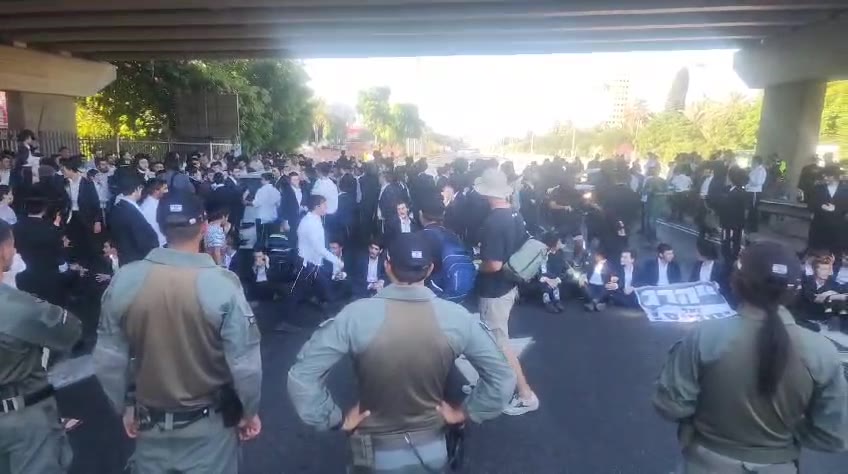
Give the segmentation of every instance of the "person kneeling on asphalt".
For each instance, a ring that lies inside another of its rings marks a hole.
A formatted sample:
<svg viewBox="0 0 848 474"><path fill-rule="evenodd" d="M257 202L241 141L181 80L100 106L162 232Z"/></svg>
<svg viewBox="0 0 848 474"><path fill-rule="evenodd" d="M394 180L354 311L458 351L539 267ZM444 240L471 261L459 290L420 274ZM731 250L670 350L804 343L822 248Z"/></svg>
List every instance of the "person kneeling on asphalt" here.
<svg viewBox="0 0 848 474"><path fill-rule="evenodd" d="M64 473L70 468L72 453L59 419L53 386L49 384L46 371L42 364L43 347L58 351L69 351L80 337L82 330L80 320L60 308L5 284L0 284L0 303L3 313L0 329L0 412L0 473L21 474ZM0 277L10 269L15 253L15 246L11 225L0 219Z"/></svg>
<svg viewBox="0 0 848 474"><path fill-rule="evenodd" d="M354 473L423 473L442 472L450 460L445 435L447 426L463 424L467 419L480 422L497 417L511 397L516 383L514 374L487 327L461 306L438 298L424 283L434 266L428 244L421 234L401 234L390 245L385 268L391 283L371 298L359 300L348 305L335 318L324 323L303 347L288 375L288 392L298 414L304 422L321 430L342 430L349 434ZM344 416L326 388L326 373L347 354L353 358L360 401ZM481 375L476 387L460 408L444 402L445 385L454 361L462 354Z"/></svg>

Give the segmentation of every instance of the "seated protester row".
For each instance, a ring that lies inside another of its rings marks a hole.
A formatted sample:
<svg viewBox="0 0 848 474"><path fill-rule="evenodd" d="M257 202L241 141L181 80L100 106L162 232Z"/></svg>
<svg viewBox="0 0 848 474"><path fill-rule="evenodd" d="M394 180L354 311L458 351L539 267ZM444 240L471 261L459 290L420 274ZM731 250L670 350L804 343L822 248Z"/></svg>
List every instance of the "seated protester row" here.
<svg viewBox="0 0 848 474"><path fill-rule="evenodd" d="M839 285L836 281L833 270L833 260L831 256L817 258L812 262L813 274L803 277L802 285L801 311L805 319L814 320L823 320L839 314L848 314L846 303L848 299L848 287Z"/></svg>
<svg viewBox="0 0 848 474"><path fill-rule="evenodd" d="M385 256L380 242L374 240L369 245L367 253L359 256L354 264L352 265L350 279L354 298L364 298L373 296L378 292L383 289L388 280L385 269Z"/></svg>

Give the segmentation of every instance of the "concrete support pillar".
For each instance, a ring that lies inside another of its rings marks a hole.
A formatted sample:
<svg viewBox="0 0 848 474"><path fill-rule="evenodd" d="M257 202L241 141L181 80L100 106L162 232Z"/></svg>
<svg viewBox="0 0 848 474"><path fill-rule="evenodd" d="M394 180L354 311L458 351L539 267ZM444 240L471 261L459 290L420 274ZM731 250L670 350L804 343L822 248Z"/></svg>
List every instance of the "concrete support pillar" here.
<svg viewBox="0 0 848 474"><path fill-rule="evenodd" d="M76 133L75 101L74 97L59 95L12 91L6 93L9 127L16 130L29 129L37 133L41 130Z"/></svg>
<svg viewBox="0 0 848 474"><path fill-rule="evenodd" d="M799 82L787 83L768 86L765 91L757 145L757 154L764 157L776 153L787 162L787 191L794 194L801 169L810 162L810 158L814 155L819 140L821 120L827 84L827 80L810 80Z"/></svg>

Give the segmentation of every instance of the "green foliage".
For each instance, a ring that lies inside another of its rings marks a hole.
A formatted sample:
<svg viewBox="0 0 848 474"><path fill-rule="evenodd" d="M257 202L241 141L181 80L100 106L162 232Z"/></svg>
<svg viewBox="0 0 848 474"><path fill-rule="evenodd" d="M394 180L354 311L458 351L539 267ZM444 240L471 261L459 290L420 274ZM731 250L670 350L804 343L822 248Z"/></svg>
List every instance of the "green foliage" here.
<svg viewBox="0 0 848 474"><path fill-rule="evenodd" d="M126 138L164 137L169 135L175 116L175 105L180 94L201 91L238 94L242 144L249 149L293 150L308 138L312 123L311 91L307 86L308 77L300 65L290 61L240 61L199 61L127 62L117 63L117 80L100 93L78 102L78 133L83 136L91 136L103 133L117 133Z"/></svg>
<svg viewBox="0 0 848 474"><path fill-rule="evenodd" d="M420 118L418 108L415 104L402 103L390 104L391 89L387 87L375 87L358 92L357 110L362 117L365 125L374 136L378 144L391 146L396 145L401 146L407 138L421 138L424 128L424 123Z"/></svg>
<svg viewBox="0 0 848 474"><path fill-rule="evenodd" d="M821 126L821 142L829 144L834 144L839 146L841 151L840 155L845 156L848 152L848 81L829 82L826 94Z"/></svg>
<svg viewBox="0 0 848 474"><path fill-rule="evenodd" d="M655 116L642 131L636 140L636 145L639 150L646 152L651 151L664 158L668 159L679 153L687 152L694 152L707 153L707 142L697 124L680 112L674 111L666 111Z"/></svg>

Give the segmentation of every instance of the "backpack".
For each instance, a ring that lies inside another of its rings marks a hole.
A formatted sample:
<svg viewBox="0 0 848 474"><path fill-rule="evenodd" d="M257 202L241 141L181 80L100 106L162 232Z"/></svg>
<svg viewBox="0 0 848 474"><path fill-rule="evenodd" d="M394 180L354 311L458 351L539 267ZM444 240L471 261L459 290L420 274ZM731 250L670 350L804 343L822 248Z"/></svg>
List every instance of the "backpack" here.
<svg viewBox="0 0 848 474"><path fill-rule="evenodd" d="M503 270L506 275L514 281L518 283L525 282L529 282L540 273L543 264L546 258L548 248L544 243L532 237L524 230L525 240L518 249L512 254L504 265Z"/></svg>
<svg viewBox="0 0 848 474"><path fill-rule="evenodd" d="M460 302L474 289L477 271L470 253L456 234L442 227L432 228L424 228L424 232L429 232L437 237L441 251L441 266L439 271L431 275L429 286L437 296L443 299L455 302Z"/></svg>

